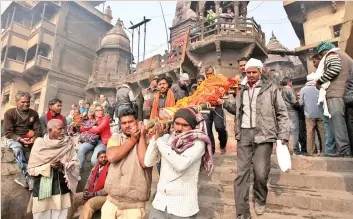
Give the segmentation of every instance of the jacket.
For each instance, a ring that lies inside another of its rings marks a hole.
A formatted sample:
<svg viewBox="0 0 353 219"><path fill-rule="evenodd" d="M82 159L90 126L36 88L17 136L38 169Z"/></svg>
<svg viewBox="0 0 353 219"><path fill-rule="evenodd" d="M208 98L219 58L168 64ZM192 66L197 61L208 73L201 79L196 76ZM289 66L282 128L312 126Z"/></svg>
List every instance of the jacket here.
<svg viewBox="0 0 353 219"><path fill-rule="evenodd" d="M286 86L284 86L282 90L282 96L285 104L287 108L288 112L298 112L300 109L294 89L290 87Z"/></svg>
<svg viewBox="0 0 353 219"><path fill-rule="evenodd" d="M261 88L257 97L256 108L256 120L255 135L254 142L257 144L269 142L274 142L277 140L288 140L289 138L290 125L289 120L287 109L280 92L277 87L272 80L263 80L259 85ZM240 140L241 136L240 135L243 111L243 101L242 101L244 90L249 89L245 86L244 85L235 99L235 102L225 101L224 108L231 113L236 115L235 118L235 135L237 140Z"/></svg>
<svg viewBox="0 0 353 219"><path fill-rule="evenodd" d="M307 82L305 86L301 89L300 94L300 105L305 107L304 108L304 113L306 118L320 118L323 116L322 111L319 107L318 102L318 98L319 92L316 87L314 82Z"/></svg>
<svg viewBox="0 0 353 219"><path fill-rule="evenodd" d="M348 108L353 108L353 72L351 72L349 76L345 90L345 93L343 98L344 98L345 103Z"/></svg>
<svg viewBox="0 0 353 219"><path fill-rule="evenodd" d="M89 188L91 178L95 168L95 166L91 169L90 174L87 179L84 189L84 190L88 190ZM107 194L104 188L102 189L98 191L97 191L95 195L98 196L107 196ZM109 174L109 166L107 170L108 172Z"/></svg>
<svg viewBox="0 0 353 219"><path fill-rule="evenodd" d="M133 105L135 101L135 98L130 87L129 86L124 84L125 85L123 85L117 89L116 98L117 107L119 107L121 105Z"/></svg>
<svg viewBox="0 0 353 219"><path fill-rule="evenodd" d="M63 172L58 170L59 169L54 169L53 172L52 191L52 195L56 195L60 194L62 195L70 192L70 191L65 180L64 174ZM37 175L39 176L33 176L33 187L32 196L34 197L38 197L39 195L40 183L42 175Z"/></svg>
<svg viewBox="0 0 353 219"><path fill-rule="evenodd" d="M180 84L180 82L176 83L178 84L171 85L173 86L169 89L172 91L173 91L176 102L177 101L185 97L189 96L189 91L188 93L187 87ZM181 85L182 86L184 87L182 89Z"/></svg>
<svg viewBox="0 0 353 219"><path fill-rule="evenodd" d="M83 132L87 131L94 134L100 135L100 138L104 145L107 145L107 143L110 137L111 137L110 124L110 120L109 116L103 116L103 118L99 121L98 122L98 126L90 128L85 128L81 127L79 131Z"/></svg>
<svg viewBox="0 0 353 219"><path fill-rule="evenodd" d="M46 133L47 135L47 125L48 121L47 120L46 113L44 113L40 118L41 128L43 137ZM62 115L64 127L64 132L66 136L67 134L67 121L66 117ZM53 116L53 119L58 119L58 118L57 114L56 116Z"/></svg>

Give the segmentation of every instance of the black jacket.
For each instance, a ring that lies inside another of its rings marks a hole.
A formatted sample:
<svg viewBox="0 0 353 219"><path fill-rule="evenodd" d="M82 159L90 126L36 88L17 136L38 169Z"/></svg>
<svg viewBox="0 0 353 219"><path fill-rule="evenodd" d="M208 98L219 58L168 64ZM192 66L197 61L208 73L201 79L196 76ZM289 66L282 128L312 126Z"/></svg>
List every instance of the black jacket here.
<svg viewBox="0 0 353 219"><path fill-rule="evenodd" d="M52 195L63 194L69 193L70 191L68 187L67 188L67 184L65 181L64 175L63 171L59 171L58 169L54 169L53 172L52 192ZM40 183L41 179L41 175L33 176L34 184L32 192L33 197L38 197L39 193Z"/></svg>
<svg viewBox="0 0 353 219"><path fill-rule="evenodd" d="M353 74L352 72L349 76L346 87L344 97L343 96L346 106L349 108L353 108Z"/></svg>

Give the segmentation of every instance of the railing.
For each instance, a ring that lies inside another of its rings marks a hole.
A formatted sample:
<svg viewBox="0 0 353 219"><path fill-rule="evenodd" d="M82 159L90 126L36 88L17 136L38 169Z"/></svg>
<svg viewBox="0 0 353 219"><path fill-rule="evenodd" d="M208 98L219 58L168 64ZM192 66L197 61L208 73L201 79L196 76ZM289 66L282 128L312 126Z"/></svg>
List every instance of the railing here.
<svg viewBox="0 0 353 219"><path fill-rule="evenodd" d="M92 13L109 23L111 22L111 18L107 15L101 12L95 8L91 5L84 1L75 1L75 3L79 5Z"/></svg>
<svg viewBox="0 0 353 219"><path fill-rule="evenodd" d="M232 19L228 18L217 17L216 19L208 22L200 23L193 27L190 32L190 43L198 42L207 38L211 36L218 35L227 35L239 33L246 36L253 36L262 43L265 44L265 39L264 34L261 30L261 27L257 24L253 18L243 18L241 17Z"/></svg>
<svg viewBox="0 0 353 219"><path fill-rule="evenodd" d="M27 62L25 68L26 70L34 66L35 64L35 58Z"/></svg>
<svg viewBox="0 0 353 219"><path fill-rule="evenodd" d="M4 60L4 64L2 64L4 68L12 71L22 73L24 69L24 63L20 61L7 58L8 59Z"/></svg>
<svg viewBox="0 0 353 219"><path fill-rule="evenodd" d="M31 33L30 29L18 23L14 22L12 22L11 26L11 30L16 33L18 33L27 37L29 37L30 33Z"/></svg>
<svg viewBox="0 0 353 219"><path fill-rule="evenodd" d="M31 34L32 34L38 30L40 28L42 28L53 33L55 32L55 24L54 24L50 22L46 19L41 19L43 20L38 21L33 27L31 30Z"/></svg>
<svg viewBox="0 0 353 219"><path fill-rule="evenodd" d="M49 69L51 68L51 60L49 58L38 55L40 56L38 56L37 65L42 68Z"/></svg>

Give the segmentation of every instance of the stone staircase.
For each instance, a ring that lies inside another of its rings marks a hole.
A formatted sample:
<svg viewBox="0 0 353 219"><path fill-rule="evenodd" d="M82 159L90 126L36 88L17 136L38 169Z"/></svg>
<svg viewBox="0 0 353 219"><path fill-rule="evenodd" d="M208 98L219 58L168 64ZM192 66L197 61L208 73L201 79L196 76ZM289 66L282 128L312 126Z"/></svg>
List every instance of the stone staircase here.
<svg viewBox="0 0 353 219"><path fill-rule="evenodd" d="M272 155L272 167L269 182L269 190L266 214L257 218L252 208L252 218L272 219L279 218L291 218L295 219L304 218L340 218L344 219L353 218L353 159L349 158L327 158L305 157L292 157L292 170L287 173L282 173L278 168L276 157ZM199 199L200 211L197 218L209 219L214 218L231 219L236 218L234 196L233 191L233 182L236 176L236 154L215 155L215 167L212 173L208 177L207 173L201 173L199 181ZM154 183L159 174L154 174ZM250 191L250 200L252 200L252 191ZM157 187L153 184L152 188Z"/></svg>

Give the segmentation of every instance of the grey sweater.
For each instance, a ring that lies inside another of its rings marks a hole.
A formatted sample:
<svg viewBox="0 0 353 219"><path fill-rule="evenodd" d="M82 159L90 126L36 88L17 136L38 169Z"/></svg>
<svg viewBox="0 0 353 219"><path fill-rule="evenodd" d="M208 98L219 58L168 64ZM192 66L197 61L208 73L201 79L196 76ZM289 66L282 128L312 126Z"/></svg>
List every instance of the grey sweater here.
<svg viewBox="0 0 353 219"><path fill-rule="evenodd" d="M319 105L317 104L318 102L318 94L319 92L315 86L315 83L309 82L301 89L300 94L300 105L305 107L304 108L304 113L306 118L321 118L322 116L323 115Z"/></svg>

